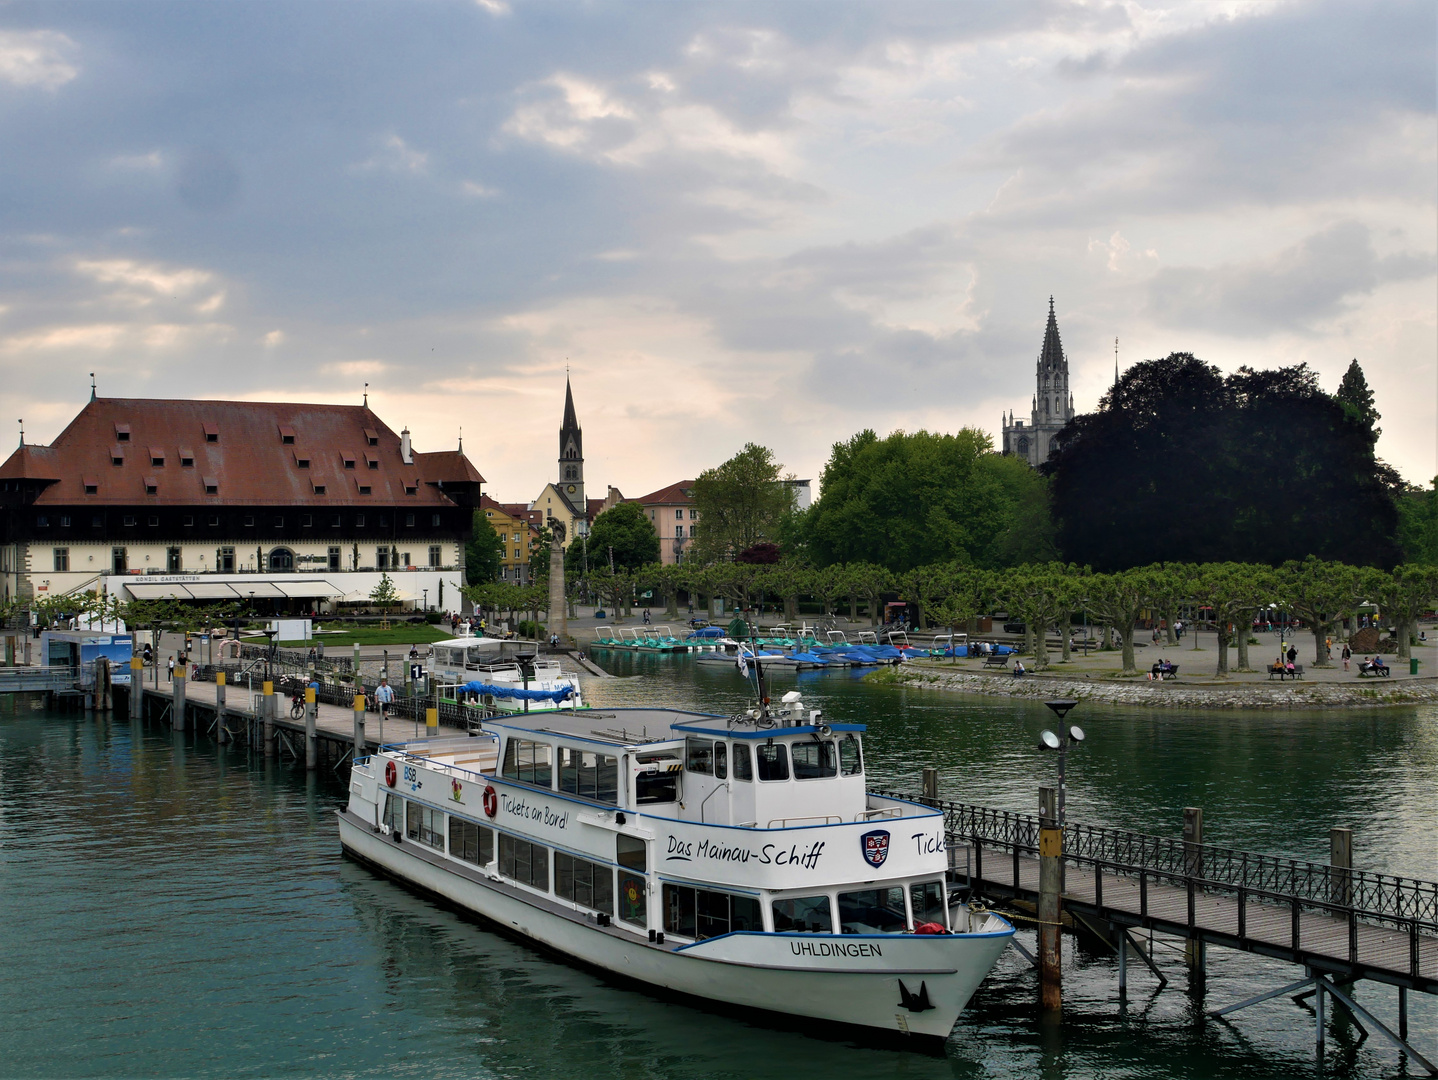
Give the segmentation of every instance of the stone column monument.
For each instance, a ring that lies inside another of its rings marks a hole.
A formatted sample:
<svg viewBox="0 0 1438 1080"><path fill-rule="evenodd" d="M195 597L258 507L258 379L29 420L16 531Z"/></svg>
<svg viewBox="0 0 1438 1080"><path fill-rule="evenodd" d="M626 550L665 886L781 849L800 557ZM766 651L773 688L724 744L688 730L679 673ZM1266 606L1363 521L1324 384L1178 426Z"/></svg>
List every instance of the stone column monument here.
<svg viewBox="0 0 1438 1080"><path fill-rule="evenodd" d="M564 556L562 545L565 535L565 526L552 518L547 523L553 537L550 554L547 630L550 635L558 635L560 643L568 648L574 644L567 630L567 608L565 595Z"/></svg>

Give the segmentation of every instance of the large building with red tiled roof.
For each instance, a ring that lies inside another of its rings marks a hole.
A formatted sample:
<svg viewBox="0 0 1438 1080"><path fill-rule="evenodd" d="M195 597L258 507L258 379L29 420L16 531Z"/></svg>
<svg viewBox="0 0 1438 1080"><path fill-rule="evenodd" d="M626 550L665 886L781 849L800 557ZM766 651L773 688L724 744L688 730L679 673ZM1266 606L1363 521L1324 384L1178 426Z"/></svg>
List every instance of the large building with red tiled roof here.
<svg viewBox="0 0 1438 1080"><path fill-rule="evenodd" d="M0 468L0 573L6 598L106 589L124 599L256 599L263 610L283 610L365 599L382 574L389 573L403 597L438 607L459 607L464 545L484 479L461 451L416 452L407 429L397 434L367 406L192 400L158 400L93 398L49 446L21 445Z"/></svg>

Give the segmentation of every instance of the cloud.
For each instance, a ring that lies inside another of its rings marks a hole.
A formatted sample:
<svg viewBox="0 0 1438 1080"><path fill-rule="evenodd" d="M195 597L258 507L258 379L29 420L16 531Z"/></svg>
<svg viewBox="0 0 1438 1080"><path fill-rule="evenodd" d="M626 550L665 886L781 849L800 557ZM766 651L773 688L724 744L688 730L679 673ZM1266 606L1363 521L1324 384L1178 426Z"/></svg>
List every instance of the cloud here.
<svg viewBox="0 0 1438 1080"><path fill-rule="evenodd" d="M1159 270L1149 282L1148 316L1173 327L1199 327L1234 336L1285 331L1311 333L1325 322L1351 309L1356 299L1370 294L1382 283L1433 274L1432 260L1407 253L1378 258L1367 226L1348 220L1311 235L1272 256L1209 268L1169 267Z"/></svg>
<svg viewBox="0 0 1438 1080"><path fill-rule="evenodd" d="M21 31L0 30L0 80L21 88L36 87L47 90L54 90L74 80L80 71L69 58L76 50L75 42L64 34L50 30Z"/></svg>
<svg viewBox="0 0 1438 1080"><path fill-rule="evenodd" d="M475 0L475 3L483 10L489 14L497 17L508 15L512 12L508 3L503 0Z"/></svg>
<svg viewBox="0 0 1438 1080"><path fill-rule="evenodd" d="M354 167L360 171L383 170L398 173L406 173L414 175L425 175L429 170L429 153L412 149L400 135L392 133L379 140L377 152L371 157Z"/></svg>

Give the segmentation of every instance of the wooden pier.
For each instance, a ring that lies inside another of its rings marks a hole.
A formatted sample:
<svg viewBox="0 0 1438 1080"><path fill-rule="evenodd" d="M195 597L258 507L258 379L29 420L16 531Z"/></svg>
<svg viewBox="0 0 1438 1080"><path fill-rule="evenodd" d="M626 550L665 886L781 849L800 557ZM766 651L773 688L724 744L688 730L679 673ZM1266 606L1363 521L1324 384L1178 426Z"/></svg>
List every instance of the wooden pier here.
<svg viewBox="0 0 1438 1080"><path fill-rule="evenodd" d="M1184 940L1189 969L1201 977L1207 945L1231 948L1302 965L1305 977L1292 984L1213 1012L1223 1016L1281 993L1316 992L1319 1016L1317 1044L1323 1046L1322 998L1330 995L1366 1031L1371 1028L1394 1042L1408 1057L1435 1076L1438 1067L1407 1043L1407 993L1438 994L1438 882L1396 877L1351 868L1351 837L1346 829L1333 831L1334 864L1317 864L1218 847L1188 840L1071 823L1063 827L1057 894L1064 926L1102 938L1119 954L1120 994L1126 990L1126 960L1132 955L1146 963L1166 982L1132 932L1139 929L1174 935ZM936 799L930 796L894 795L943 810L953 880L976 898L1020 904L1027 911L1044 911L1043 869L1045 818ZM1372 1016L1343 991L1359 979L1397 986L1400 1006L1395 1032Z"/></svg>

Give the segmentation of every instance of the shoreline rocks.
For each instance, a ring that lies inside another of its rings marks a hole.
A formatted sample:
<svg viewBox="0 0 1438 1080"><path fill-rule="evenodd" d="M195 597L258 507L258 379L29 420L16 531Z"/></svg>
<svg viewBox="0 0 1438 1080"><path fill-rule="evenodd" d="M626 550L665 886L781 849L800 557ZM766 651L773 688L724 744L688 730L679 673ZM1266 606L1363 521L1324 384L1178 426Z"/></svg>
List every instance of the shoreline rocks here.
<svg viewBox="0 0 1438 1080"><path fill-rule="evenodd" d="M1245 683L1228 686L1188 686L1137 679L1126 683L1032 675L1020 678L907 666L887 669L890 681L900 684L990 696L1041 700L1063 697L1148 708L1221 709L1306 709L1388 707L1438 703L1438 678L1374 681L1360 685L1290 682L1274 684Z"/></svg>

